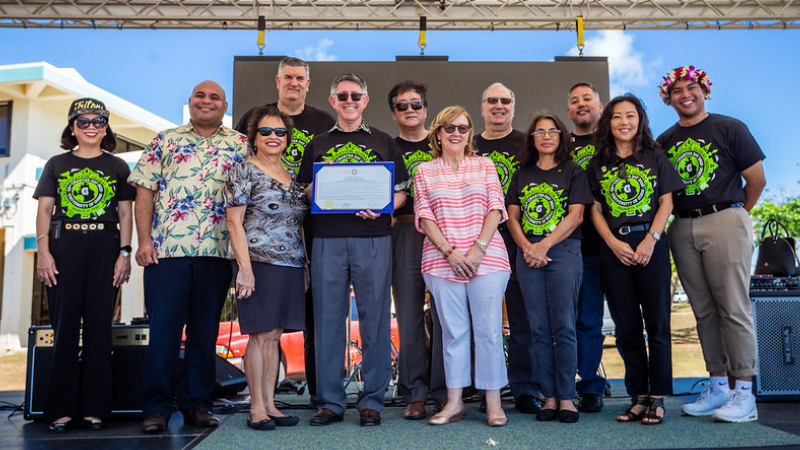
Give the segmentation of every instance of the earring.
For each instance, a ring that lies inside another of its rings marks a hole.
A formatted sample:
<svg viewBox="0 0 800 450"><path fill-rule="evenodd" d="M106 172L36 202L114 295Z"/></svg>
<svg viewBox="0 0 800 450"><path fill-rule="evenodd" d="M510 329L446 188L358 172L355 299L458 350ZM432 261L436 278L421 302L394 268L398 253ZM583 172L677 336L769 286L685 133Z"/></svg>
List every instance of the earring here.
<svg viewBox="0 0 800 450"><path fill-rule="evenodd" d="M74 132L71 132L71 136L75 136Z"/></svg>

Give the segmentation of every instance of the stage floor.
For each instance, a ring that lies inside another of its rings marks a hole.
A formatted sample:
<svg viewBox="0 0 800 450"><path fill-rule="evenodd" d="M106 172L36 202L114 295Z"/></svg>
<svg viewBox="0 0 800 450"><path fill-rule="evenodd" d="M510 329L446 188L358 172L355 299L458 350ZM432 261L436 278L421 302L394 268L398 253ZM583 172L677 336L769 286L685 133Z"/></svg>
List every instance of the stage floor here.
<svg viewBox="0 0 800 450"><path fill-rule="evenodd" d="M155 450L192 449L217 430L183 425L181 413L173 414L167 432L154 435L143 435L140 430L140 420L123 419L107 421L107 428L98 432L73 429L64 434L52 434L44 423L26 421L21 412L13 414L9 410L0 422L0 450L20 449L65 450L82 449L150 449ZM800 401L781 402L759 402L759 424L800 437ZM294 393L279 394L276 399L296 410L296 414L304 418L312 413L307 410L308 396ZM392 401L384 414L385 422L392 422L392 427L407 424L409 428L421 426L420 422L405 421L401 419L403 408L400 401ZM764 448L775 450L800 450L800 444L780 445L769 445L741 442L734 446L714 448L734 448L738 450ZM24 391L0 391L0 403L4 406L22 404ZM698 379L675 379L675 393L689 393L693 387L699 393L700 388L695 385ZM222 428L226 428L226 422L230 420L244 422L244 415L232 412L219 414ZM512 402L504 401L504 407L508 410L510 421L517 422L528 420L529 416L514 415ZM352 425L347 422L357 422L357 413L348 409L343 427ZM293 432L302 432L301 427L313 433L324 431L319 428L308 428L305 419ZM670 418L681 414L673 407L667 412L667 422L657 428L666 427ZM582 422L569 426L574 433L581 434ZM693 401L695 394L675 397L681 401ZM668 440L663 446L653 448L698 448L695 446L671 447ZM615 393L621 390L620 380L613 380ZM401 449L405 447L398 441L387 448ZM466 419L462 426L485 428L476 423L470 425ZM714 426L736 428L736 424L715 424ZM505 448L519 448L506 439ZM205 444L219 442L212 437ZM606 410L615 402L609 399ZM358 433L357 425L350 433ZM468 406L477 411L477 404ZM244 428L243 434L252 431ZM427 432L430 427L419 430Z"/></svg>

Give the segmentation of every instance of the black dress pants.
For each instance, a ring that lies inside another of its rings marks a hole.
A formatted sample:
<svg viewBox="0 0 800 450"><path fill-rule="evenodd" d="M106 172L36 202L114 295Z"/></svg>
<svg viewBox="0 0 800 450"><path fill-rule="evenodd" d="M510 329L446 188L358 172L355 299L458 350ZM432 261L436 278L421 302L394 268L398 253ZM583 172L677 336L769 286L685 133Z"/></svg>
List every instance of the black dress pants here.
<svg viewBox="0 0 800 450"><path fill-rule="evenodd" d="M104 418L110 416L112 375L111 366L111 320L118 289L113 286L114 265L119 255L120 243L119 232L115 228L111 231L84 231L62 230L58 233L51 231L49 246L58 272L56 285L46 289L51 323L54 331L53 357L45 409L45 420L52 421L65 417L79 418L89 416ZM81 325L83 325L83 347L79 348Z"/></svg>
<svg viewBox="0 0 800 450"><path fill-rule="evenodd" d="M626 372L626 385L629 381L635 395L672 395L671 335L670 324L671 305L670 300L670 264L668 238L663 234L656 244L648 266L624 266L608 246L603 244L600 249L602 268L609 305L617 319L618 343L623 353ZM624 235L614 234L617 238L627 243L635 250L638 244L648 235L643 231ZM643 322L647 332L647 345L645 341Z"/></svg>

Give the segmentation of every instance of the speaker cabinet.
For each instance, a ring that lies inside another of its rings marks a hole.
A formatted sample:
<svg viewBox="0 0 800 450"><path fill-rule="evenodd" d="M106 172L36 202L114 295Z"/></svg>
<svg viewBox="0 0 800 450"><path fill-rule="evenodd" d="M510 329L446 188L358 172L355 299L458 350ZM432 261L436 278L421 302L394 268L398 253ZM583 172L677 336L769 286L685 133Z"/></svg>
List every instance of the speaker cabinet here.
<svg viewBox="0 0 800 450"><path fill-rule="evenodd" d="M800 327L800 290L783 291L751 291L751 296L758 348L758 375L754 381L753 391L759 400L779 400L800 399Z"/></svg>

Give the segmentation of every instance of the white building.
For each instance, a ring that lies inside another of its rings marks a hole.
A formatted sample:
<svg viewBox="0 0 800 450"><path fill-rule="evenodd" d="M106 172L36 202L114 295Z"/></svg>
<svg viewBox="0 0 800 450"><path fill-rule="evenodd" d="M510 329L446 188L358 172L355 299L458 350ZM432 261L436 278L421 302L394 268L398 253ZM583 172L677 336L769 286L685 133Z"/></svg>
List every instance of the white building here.
<svg viewBox="0 0 800 450"><path fill-rule="evenodd" d="M47 320L42 286L35 272L36 256L35 220L37 203L32 196L45 162L51 157L64 151L59 146L61 134L67 122L68 108L73 100L83 97L91 97L103 101L110 112L110 124L118 140L117 154L132 165L138 158L141 149L161 130L175 126L170 122L85 81L76 70L58 68L46 63L25 64L0 66L0 250L0 337L0 350L15 350L27 345L28 328ZM123 322L143 315L143 299L141 293L141 274L134 261L131 281L123 286L120 317Z"/></svg>

